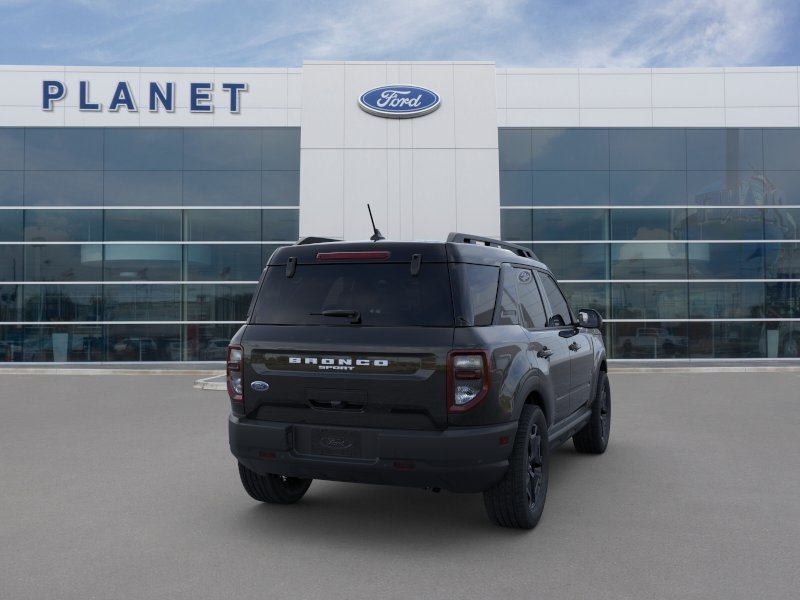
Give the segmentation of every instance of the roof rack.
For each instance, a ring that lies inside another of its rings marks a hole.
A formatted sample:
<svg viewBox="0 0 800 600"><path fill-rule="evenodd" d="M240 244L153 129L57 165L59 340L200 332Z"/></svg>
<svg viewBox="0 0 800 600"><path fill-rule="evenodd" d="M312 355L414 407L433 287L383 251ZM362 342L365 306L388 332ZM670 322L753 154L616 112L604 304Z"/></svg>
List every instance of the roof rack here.
<svg viewBox="0 0 800 600"><path fill-rule="evenodd" d="M295 245L303 245L321 243L342 241L337 239L321 237L309 236L303 238L298 241Z"/></svg>
<svg viewBox="0 0 800 600"><path fill-rule="evenodd" d="M454 243L481 244L486 246L495 247L508 250L519 256L530 258L534 260L539 260L532 250L522 246L508 242L498 240L491 238L456 232L451 232L448 236L446 241Z"/></svg>

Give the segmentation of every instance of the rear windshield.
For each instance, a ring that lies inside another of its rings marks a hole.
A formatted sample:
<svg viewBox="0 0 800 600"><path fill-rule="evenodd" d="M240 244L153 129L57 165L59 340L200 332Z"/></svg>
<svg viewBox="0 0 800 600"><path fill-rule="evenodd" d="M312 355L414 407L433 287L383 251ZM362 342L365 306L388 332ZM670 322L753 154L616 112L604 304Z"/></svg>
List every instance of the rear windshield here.
<svg viewBox="0 0 800 600"><path fill-rule="evenodd" d="M423 263L418 274L412 277L409 263L331 264L297 265L293 277L286 277L286 267L278 265L269 267L255 305L251 323L256 324L283 325L350 325L377 326L453 326L454 319L447 263Z"/></svg>

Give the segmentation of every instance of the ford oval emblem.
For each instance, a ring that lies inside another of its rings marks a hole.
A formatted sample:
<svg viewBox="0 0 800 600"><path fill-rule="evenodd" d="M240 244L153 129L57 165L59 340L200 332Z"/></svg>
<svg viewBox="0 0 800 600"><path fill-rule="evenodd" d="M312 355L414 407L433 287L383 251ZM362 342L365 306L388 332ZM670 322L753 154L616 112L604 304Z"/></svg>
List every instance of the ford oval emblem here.
<svg viewBox="0 0 800 600"><path fill-rule="evenodd" d="M250 386L252 390L260 392L267 391L270 387L268 383L261 381L253 381Z"/></svg>
<svg viewBox="0 0 800 600"><path fill-rule="evenodd" d="M421 116L432 112L440 106L440 97L434 92L422 87L399 84L375 88L363 93L360 97L358 103L364 111L377 116L392 118L408 118Z"/></svg>
<svg viewBox="0 0 800 600"><path fill-rule="evenodd" d="M328 436L320 438L319 443L322 447L333 450L346 450L352 447L353 445L352 441L341 437Z"/></svg>

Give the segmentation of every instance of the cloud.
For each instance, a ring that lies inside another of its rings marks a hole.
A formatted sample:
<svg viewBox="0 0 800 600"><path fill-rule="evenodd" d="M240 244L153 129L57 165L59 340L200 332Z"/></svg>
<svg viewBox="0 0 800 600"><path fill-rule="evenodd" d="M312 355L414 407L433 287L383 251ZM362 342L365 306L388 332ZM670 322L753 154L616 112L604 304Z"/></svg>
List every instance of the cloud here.
<svg viewBox="0 0 800 600"><path fill-rule="evenodd" d="M541 58L542 66L621 67L716 66L733 66L770 63L772 56L792 38L781 33L788 16L796 17L797 8L785 2L774 0L665 0L659 4L643 1L615 4L591 2L584 6L584 18L567 23L562 21L548 32L537 26L542 36L529 38L528 44ZM521 52L512 50L511 62L518 63Z"/></svg>
<svg viewBox="0 0 800 600"><path fill-rule="evenodd" d="M409 0L402 2L355 0L241 0L234 4L220 0L140 0L134 3L105 0L75 0L21 4L14 0L0 0L5 19L0 24L0 52L5 62L79 65L94 64L158 66L299 66L304 59L345 60L495 60L499 66L564 67L739 66L757 64L769 65L789 57L797 63L794 37L799 9L792 0L662 0L659 4L646 0L588 0L561 2L550 0Z"/></svg>

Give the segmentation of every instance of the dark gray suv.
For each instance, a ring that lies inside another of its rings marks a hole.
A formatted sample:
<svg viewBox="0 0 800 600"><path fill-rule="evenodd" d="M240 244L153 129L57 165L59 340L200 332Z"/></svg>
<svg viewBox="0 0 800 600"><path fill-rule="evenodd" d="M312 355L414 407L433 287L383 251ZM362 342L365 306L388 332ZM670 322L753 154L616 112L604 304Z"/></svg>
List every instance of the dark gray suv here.
<svg viewBox="0 0 800 600"><path fill-rule="evenodd" d="M482 493L490 520L505 527L534 528L542 513L548 485L550 452L571 437L579 453L604 453L610 431L610 393L600 315L591 308L573 312L548 269L525 247L465 234L451 234L445 242L337 242L312 238L275 251L262 275L245 324L233 338L228 350L227 375L230 400L229 438L245 490L258 501L286 504L300 500L313 479L389 484Z"/></svg>

